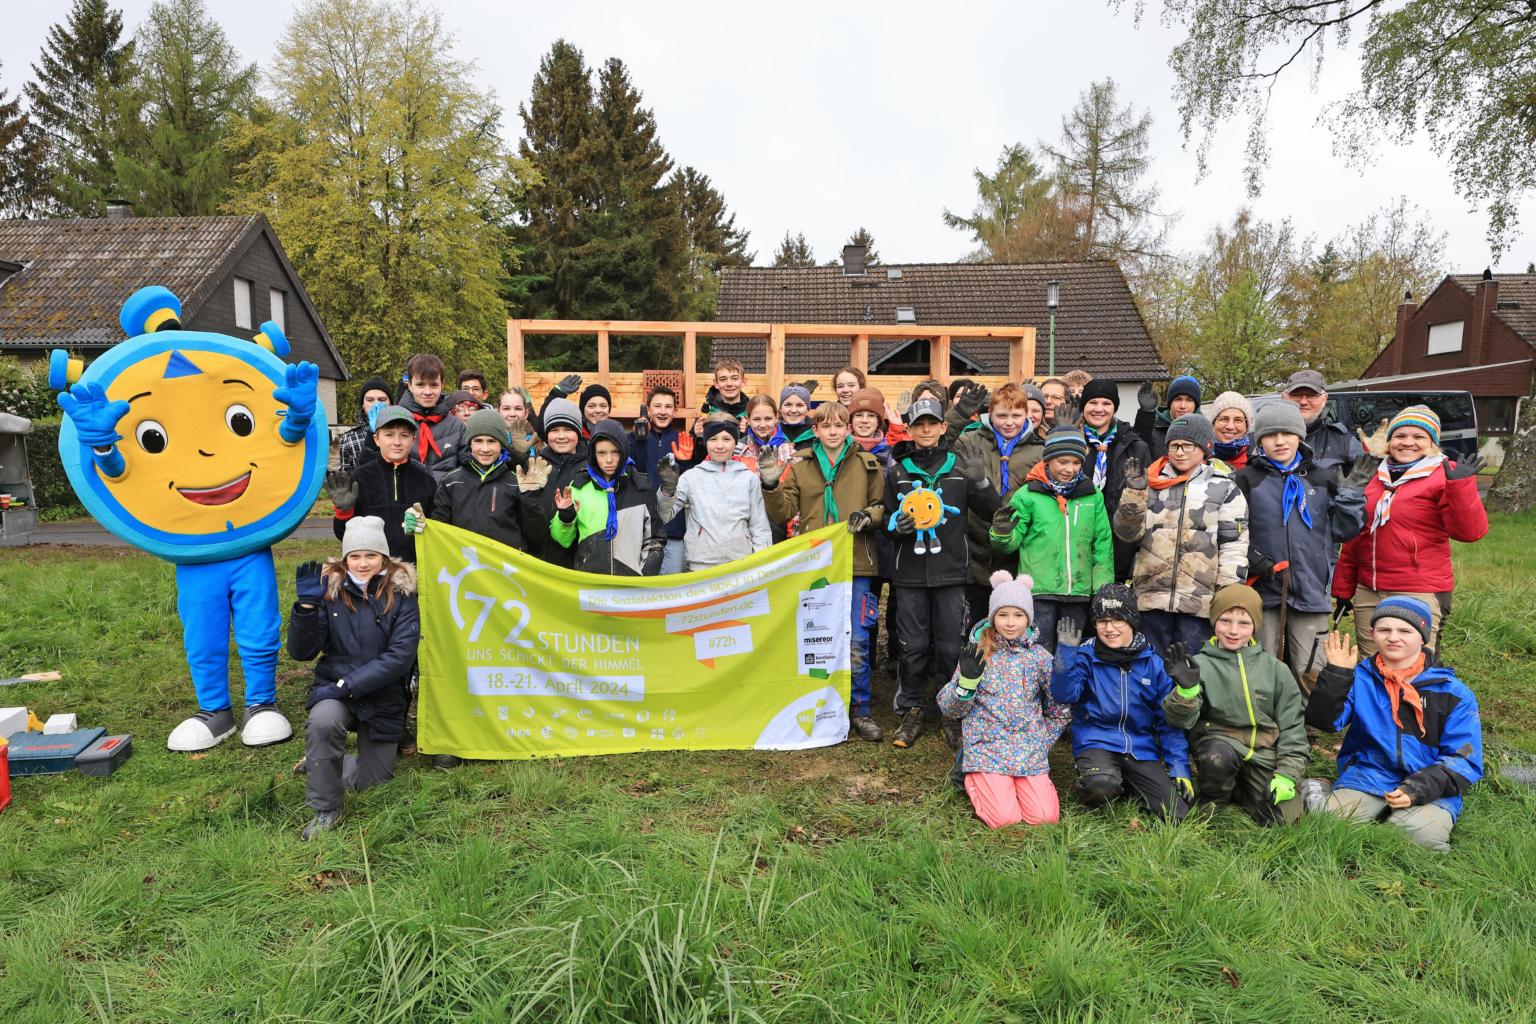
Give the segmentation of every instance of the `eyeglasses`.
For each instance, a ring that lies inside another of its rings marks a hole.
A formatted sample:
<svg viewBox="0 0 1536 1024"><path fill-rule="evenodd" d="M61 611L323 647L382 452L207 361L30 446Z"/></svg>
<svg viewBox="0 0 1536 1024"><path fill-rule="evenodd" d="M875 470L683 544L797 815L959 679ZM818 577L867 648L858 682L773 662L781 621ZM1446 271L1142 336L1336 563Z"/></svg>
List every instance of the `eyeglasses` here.
<svg viewBox="0 0 1536 1024"><path fill-rule="evenodd" d="M1172 442L1167 445L1167 450L1169 454L1191 454L1202 450L1199 445L1187 442Z"/></svg>

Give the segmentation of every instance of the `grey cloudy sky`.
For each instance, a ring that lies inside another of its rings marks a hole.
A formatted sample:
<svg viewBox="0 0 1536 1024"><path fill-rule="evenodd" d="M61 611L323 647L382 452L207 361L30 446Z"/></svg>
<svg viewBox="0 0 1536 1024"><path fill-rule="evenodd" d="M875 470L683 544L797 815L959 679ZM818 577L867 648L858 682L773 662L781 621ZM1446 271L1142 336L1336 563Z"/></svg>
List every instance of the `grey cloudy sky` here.
<svg viewBox="0 0 1536 1024"><path fill-rule="evenodd" d="M1072 2L779 2L775 4L628 2L511 3L488 0L443 0L438 5L464 56L505 108L504 135L513 142L521 131L515 108L525 98L540 58L559 36L579 46L593 65L611 55L622 58L658 119L663 141L679 164L692 164L713 178L764 263L786 230L803 231L821 259L833 258L852 229L865 224L888 262L948 261L970 250L966 236L943 226L942 209L969 212L974 201L973 167L991 168L1004 143L1057 138L1060 117L1094 78L1115 77L1124 96L1155 115L1152 176L1178 220L1172 238L1177 248L1195 248L1214 224L1227 222L1246 199L1241 171L1245 124L1235 124L1216 142L1210 175L1196 184L1194 155L1182 147L1166 57L1178 36L1148 16L1140 26L1099 0ZM1357 169L1332 156L1330 132L1315 122L1320 106L1349 92L1355 72L1354 60L1335 58L1312 94L1303 68L1275 92L1271 113L1273 158L1264 195L1251 204L1263 219L1291 218L1299 234L1326 240L1400 195L1407 195L1447 236L1447 271L1474 272L1490 262L1483 217L1455 195L1445 164L1424 143L1383 149L1372 167ZM15 1L0 39L0 86L15 94L53 23L68 11L66 0ZM283 30L292 3L206 0L246 59L261 62ZM1500 265L1520 271L1536 256L1536 202L1527 201L1521 230ZM140 22L150 0L117 0L129 26Z"/></svg>

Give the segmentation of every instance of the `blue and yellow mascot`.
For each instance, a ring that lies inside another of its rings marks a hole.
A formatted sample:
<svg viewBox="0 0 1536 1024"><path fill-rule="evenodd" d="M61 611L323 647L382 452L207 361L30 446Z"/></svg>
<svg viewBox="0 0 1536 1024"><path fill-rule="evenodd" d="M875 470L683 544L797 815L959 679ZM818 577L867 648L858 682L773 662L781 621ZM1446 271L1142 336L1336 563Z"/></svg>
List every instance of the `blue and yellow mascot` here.
<svg viewBox="0 0 1536 1024"><path fill-rule="evenodd" d="M65 414L59 437L61 458L74 490L97 521L122 540L174 564L184 647L200 710L171 731L166 745L173 751L205 751L235 733L228 670L231 625L241 662L246 690L241 742L254 747L291 738L293 728L276 706L276 668L282 629L271 547L294 530L309 511L323 482L328 456L328 427L318 400L318 368L310 363L284 364L290 346L280 327L269 320L253 340L180 329L181 303L167 288L155 286L136 291L122 307L120 322L128 337L86 368L59 349L51 353L49 381Z"/></svg>

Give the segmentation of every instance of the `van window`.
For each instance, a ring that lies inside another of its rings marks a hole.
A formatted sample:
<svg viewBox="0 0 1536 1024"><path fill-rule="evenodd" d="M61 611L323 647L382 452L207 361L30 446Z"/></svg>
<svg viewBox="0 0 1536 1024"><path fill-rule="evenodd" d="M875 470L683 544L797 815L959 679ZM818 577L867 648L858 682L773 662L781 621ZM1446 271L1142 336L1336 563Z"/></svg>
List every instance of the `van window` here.
<svg viewBox="0 0 1536 1024"><path fill-rule="evenodd" d="M1421 393L1383 392L1379 393L1356 393L1342 397L1329 396L1328 409L1331 418L1351 428L1360 427L1370 432L1381 419L1390 419L1406 407L1413 405L1428 405L1440 419L1443 431L1471 429L1476 420L1471 396L1463 392L1425 395ZM1339 417L1338 403L1342 400L1348 403L1349 413L1347 420Z"/></svg>

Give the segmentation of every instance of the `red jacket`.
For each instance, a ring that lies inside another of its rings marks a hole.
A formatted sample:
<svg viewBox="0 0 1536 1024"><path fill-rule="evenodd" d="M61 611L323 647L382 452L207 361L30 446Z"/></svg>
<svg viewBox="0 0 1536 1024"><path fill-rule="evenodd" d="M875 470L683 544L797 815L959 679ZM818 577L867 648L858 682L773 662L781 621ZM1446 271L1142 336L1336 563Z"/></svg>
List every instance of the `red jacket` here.
<svg viewBox="0 0 1536 1024"><path fill-rule="evenodd" d="M1391 592L1445 593L1454 588L1450 541L1474 542L1488 533L1487 514L1477 489L1476 476L1447 481L1445 468L1456 464L1448 461L1429 476L1403 484L1394 497L1388 522L1373 532L1368 528L1343 545L1331 587L1332 596L1351 600L1359 587ZM1371 524L1385 487L1373 476L1365 490L1365 523Z"/></svg>

